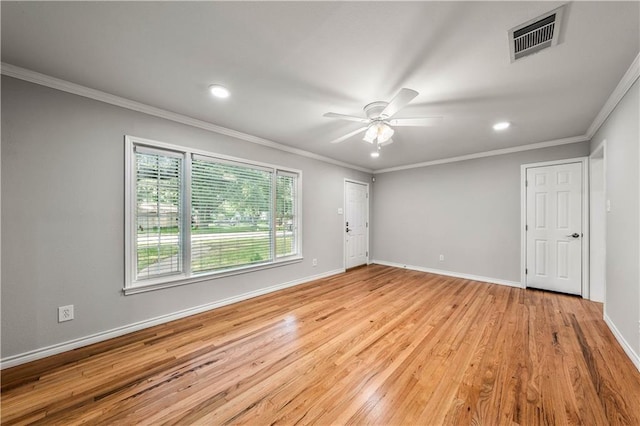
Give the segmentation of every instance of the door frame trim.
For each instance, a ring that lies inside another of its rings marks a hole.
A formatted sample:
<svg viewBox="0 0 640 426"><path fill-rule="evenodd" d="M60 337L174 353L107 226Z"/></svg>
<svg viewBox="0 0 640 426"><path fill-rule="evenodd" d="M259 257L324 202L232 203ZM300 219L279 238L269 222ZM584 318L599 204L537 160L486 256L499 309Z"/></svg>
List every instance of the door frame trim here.
<svg viewBox="0 0 640 426"><path fill-rule="evenodd" d="M601 224L604 235L604 238L602 250L604 259L604 266L603 298L602 304L606 304L606 272L607 246L606 242L607 236L607 225L606 227L607 217L606 205L607 197L607 166L606 162L607 158L607 140L603 139L591 153L589 156L589 168L590 174L589 179L590 186L589 191L590 197L592 192L591 183L592 178L591 173L592 163L593 159L602 161L602 180L604 200L603 198L604 206L603 218L604 222ZM591 204L588 209L591 213ZM590 228L591 226L591 217L590 219Z"/></svg>
<svg viewBox="0 0 640 426"><path fill-rule="evenodd" d="M526 246L526 230L525 232L527 207L526 200L526 173L528 168L532 168L550 166L574 163L581 163L582 167L582 262L581 298L589 299L589 158L585 156L574 158L560 160L521 164L521 180L520 184L521 192L521 269L521 287L526 289L526 276L525 272L527 255Z"/></svg>
<svg viewBox="0 0 640 426"><path fill-rule="evenodd" d="M348 182L351 183L363 185L366 187L367 198L366 219L367 226L366 239L366 265L370 264L371 255L370 250L370 200L370 183L348 178L344 178L343 189L343 219L341 222L341 232L343 244L343 269L347 270L347 260L346 239L345 235L346 209L347 204L346 199L347 193L346 186Z"/></svg>

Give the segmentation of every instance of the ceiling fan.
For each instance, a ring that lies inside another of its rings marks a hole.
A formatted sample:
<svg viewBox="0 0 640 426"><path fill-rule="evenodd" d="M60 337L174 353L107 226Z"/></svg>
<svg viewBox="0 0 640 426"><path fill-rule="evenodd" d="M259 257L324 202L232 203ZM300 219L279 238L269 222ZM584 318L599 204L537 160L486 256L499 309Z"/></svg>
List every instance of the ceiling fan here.
<svg viewBox="0 0 640 426"><path fill-rule="evenodd" d="M343 120L360 122L366 125L337 139L332 140L330 143L340 143L360 133L365 132L363 140L376 145L378 151L381 146L387 145L393 142L391 138L394 133L393 126L433 126L443 118L441 117L402 118L394 119L392 117L418 95L417 91L406 88L402 88L398 93L390 102L378 101L366 105L363 109L368 118L364 118L330 112L323 115L324 117L335 118Z"/></svg>

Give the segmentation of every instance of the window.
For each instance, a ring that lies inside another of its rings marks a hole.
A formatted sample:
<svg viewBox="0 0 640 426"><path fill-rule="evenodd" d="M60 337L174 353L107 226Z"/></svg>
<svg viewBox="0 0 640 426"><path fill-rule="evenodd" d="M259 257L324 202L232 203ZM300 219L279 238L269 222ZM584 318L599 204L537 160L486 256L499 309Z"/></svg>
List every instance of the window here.
<svg viewBox="0 0 640 426"><path fill-rule="evenodd" d="M182 247L180 243L181 227L180 218L182 207L181 194L182 180L182 158L166 153L142 149L137 149L135 157L136 179L136 216L137 240L136 267L139 278L178 273L182 271Z"/></svg>
<svg viewBox="0 0 640 426"><path fill-rule="evenodd" d="M229 163L222 163L214 159L195 157L192 162L191 205L193 218L192 223L191 266L193 272L212 271L246 265L273 261L271 238L272 232L271 216L273 171L244 165Z"/></svg>
<svg viewBox="0 0 640 426"><path fill-rule="evenodd" d="M126 137L127 151L127 248L126 261L127 272L125 292L174 285L300 260L299 203L300 172L245 160L236 159L132 137Z"/></svg>

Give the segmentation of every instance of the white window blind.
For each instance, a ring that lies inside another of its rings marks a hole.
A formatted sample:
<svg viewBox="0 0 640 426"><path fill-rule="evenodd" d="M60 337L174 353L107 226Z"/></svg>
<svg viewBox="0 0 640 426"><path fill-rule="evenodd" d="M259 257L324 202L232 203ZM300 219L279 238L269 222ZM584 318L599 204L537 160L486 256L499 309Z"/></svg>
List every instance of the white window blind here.
<svg viewBox="0 0 640 426"><path fill-rule="evenodd" d="M294 255L298 252L297 244L298 236L298 219L297 206L298 202L297 191L297 174L290 173L282 171L278 171L276 185L276 253L277 257L284 257Z"/></svg>
<svg viewBox="0 0 640 426"><path fill-rule="evenodd" d="M135 243L136 249L136 279L143 279L182 272L182 234L181 230L182 202L182 158L170 154L147 150L137 150L135 155L136 229Z"/></svg>
<svg viewBox="0 0 640 426"><path fill-rule="evenodd" d="M194 273L224 269L268 262L273 259L272 248L271 216L272 172L238 163L218 162L213 159L202 159L198 155L192 162L191 190L192 230L191 268Z"/></svg>

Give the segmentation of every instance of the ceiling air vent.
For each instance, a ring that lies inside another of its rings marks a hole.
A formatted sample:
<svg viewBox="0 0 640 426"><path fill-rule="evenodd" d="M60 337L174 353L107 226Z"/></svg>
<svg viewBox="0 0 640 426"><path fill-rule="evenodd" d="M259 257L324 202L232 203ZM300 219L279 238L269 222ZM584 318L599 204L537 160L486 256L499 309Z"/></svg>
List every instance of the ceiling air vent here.
<svg viewBox="0 0 640 426"><path fill-rule="evenodd" d="M512 29L509 32L510 50L511 62L532 54L536 53L543 49L556 45L559 39L560 27L565 6L562 6Z"/></svg>

